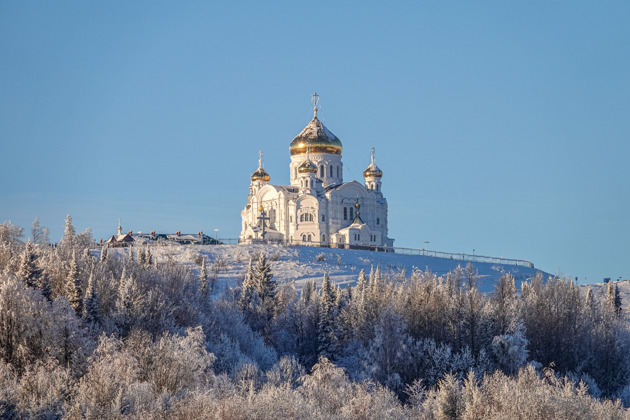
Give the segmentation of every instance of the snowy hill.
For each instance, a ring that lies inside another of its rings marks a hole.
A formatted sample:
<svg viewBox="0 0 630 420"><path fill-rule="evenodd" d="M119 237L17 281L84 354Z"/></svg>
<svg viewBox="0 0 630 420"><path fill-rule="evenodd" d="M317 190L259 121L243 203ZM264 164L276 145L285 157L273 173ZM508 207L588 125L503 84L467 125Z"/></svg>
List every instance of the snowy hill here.
<svg viewBox="0 0 630 420"><path fill-rule="evenodd" d="M271 261L273 274L277 282L294 281L298 291L307 280L315 279L319 286L324 274L328 274L332 282L345 286L355 282L362 268L368 273L373 268L379 267L382 273L398 274L404 269L407 276L415 269L428 270L440 276L454 269L460 264L464 268L468 262L449 259L417 255L405 255L359 250L350 250L295 246L289 247L273 245L225 245L221 246L203 245L151 247L152 254L160 263L170 260L189 265L197 271L201 260L200 255L206 256L209 273L213 267L217 272L217 285L219 289L229 285L235 285L238 278L243 276L250 256L264 250ZM477 262L472 264L480 276L478 286L481 291L486 292L492 291L496 280L502 275L502 271L513 274L520 289L520 282L535 276L540 270L533 268L509 265ZM126 253L126 249L118 249L118 253ZM544 277L549 275L543 272Z"/></svg>
<svg viewBox="0 0 630 420"><path fill-rule="evenodd" d="M619 290L622 301L622 307L625 311L630 303L630 280L624 280L622 281L618 281L612 282L612 287L617 286ZM605 296L607 292L608 287L608 283L598 283L592 284L581 285L584 289L585 294L587 289L592 289L595 296Z"/></svg>

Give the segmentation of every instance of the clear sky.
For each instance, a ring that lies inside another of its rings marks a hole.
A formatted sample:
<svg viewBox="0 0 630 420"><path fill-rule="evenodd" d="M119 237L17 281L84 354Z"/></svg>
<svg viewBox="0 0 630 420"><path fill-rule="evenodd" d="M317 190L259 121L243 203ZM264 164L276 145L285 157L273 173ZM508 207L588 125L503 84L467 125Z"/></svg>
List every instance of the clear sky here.
<svg viewBox="0 0 630 420"><path fill-rule="evenodd" d="M312 118L311 93L319 92L321 121L342 140L345 180L358 179L369 162L369 147L375 146L377 163L384 173L383 191L389 202L389 232L396 246L422 248L427 240L430 249L527 259L548 272L579 277L580 283L600 281L604 277L630 279L630 195L628 161L630 146L630 1L546 1L498 2L368 2L313 1L305 2L1 1L0 11L0 222L8 219L29 229L36 216L50 229L53 241L62 237L65 215L70 213L79 232L91 226L96 240L113 234L121 217L124 230L171 232L219 232L220 237L237 238L240 228L240 212L247 198L250 173L256 169L258 149L265 151L265 165L273 183L288 184L289 143Z"/></svg>

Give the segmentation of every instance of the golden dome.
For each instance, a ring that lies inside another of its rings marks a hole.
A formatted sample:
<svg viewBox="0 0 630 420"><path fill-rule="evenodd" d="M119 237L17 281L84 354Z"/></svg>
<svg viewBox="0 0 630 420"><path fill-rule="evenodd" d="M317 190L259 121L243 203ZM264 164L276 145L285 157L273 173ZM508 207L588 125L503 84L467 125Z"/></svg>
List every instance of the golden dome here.
<svg viewBox="0 0 630 420"><path fill-rule="evenodd" d="M298 166L298 173L317 173L317 168L315 164L309 159L308 158Z"/></svg>
<svg viewBox="0 0 630 420"><path fill-rule="evenodd" d="M377 177L379 178L383 176L383 172L373 163L366 168L366 169L363 173L364 178L371 177Z"/></svg>
<svg viewBox="0 0 630 420"><path fill-rule="evenodd" d="M251 181L263 181L268 182L270 181L270 177L266 171L261 167L259 167L255 172L251 174Z"/></svg>
<svg viewBox="0 0 630 420"><path fill-rule="evenodd" d="M295 155L306 154L307 147L310 146L310 153L325 153L341 155L342 151L342 146L341 141L322 124L315 115L313 119L292 141L289 146L291 156Z"/></svg>
<svg viewBox="0 0 630 420"><path fill-rule="evenodd" d="M371 177L375 177L379 178L383 176L383 172L378 167L375 163L375 157L374 159L375 150L373 146L370 150L371 150L371 163L366 169L363 173L363 176L366 178Z"/></svg>

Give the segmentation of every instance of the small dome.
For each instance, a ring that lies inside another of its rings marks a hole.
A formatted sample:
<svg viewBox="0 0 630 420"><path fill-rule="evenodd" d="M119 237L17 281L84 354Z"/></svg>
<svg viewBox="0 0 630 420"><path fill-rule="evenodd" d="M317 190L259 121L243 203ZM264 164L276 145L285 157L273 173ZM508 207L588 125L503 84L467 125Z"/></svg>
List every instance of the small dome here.
<svg viewBox="0 0 630 420"><path fill-rule="evenodd" d="M310 146L310 153L325 153L341 155L342 151L342 145L340 140L332 133L318 120L316 115L311 122L294 138L290 144L290 155L295 155L306 154L307 147Z"/></svg>
<svg viewBox="0 0 630 420"><path fill-rule="evenodd" d="M383 172L378 167L375 163L371 163L366 169L363 173L364 178L373 177L377 177L379 178L383 176Z"/></svg>
<svg viewBox="0 0 630 420"><path fill-rule="evenodd" d="M268 182L270 181L270 177L268 173L261 167L259 167L255 172L251 174L251 181L263 181Z"/></svg>
<svg viewBox="0 0 630 420"><path fill-rule="evenodd" d="M298 166L298 173L317 173L317 168L315 164L309 159L308 158Z"/></svg>

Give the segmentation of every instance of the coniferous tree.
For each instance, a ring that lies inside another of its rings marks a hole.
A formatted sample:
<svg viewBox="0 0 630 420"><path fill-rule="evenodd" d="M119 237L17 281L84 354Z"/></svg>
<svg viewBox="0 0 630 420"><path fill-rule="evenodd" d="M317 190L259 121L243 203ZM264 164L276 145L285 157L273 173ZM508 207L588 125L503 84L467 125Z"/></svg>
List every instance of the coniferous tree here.
<svg viewBox="0 0 630 420"><path fill-rule="evenodd" d="M36 261L37 257L29 240L26 244L23 252L19 270L17 274L29 287L38 287L42 274L42 270L37 265Z"/></svg>
<svg viewBox="0 0 630 420"><path fill-rule="evenodd" d="M275 305L276 283L271 273L270 266L267 260L265 253L261 253L254 270L254 284L262 303L265 312L268 319L272 318L275 312Z"/></svg>
<svg viewBox="0 0 630 420"><path fill-rule="evenodd" d="M614 293L614 305L615 313L617 316L621 316L622 310L622 300L619 289L617 284L615 284Z"/></svg>
<svg viewBox="0 0 630 420"><path fill-rule="evenodd" d="M100 261L102 263L104 263L108 261L109 260L108 253L108 248L106 245L101 248Z"/></svg>
<svg viewBox="0 0 630 420"><path fill-rule="evenodd" d="M84 316L86 320L89 324L95 325L100 323L99 303L93 274L90 274L89 280L83 305L84 309Z"/></svg>
<svg viewBox="0 0 630 420"><path fill-rule="evenodd" d="M72 218L69 213L66 217L64 232L64 235L61 241L62 244L71 248L74 246L76 233L75 229L72 223Z"/></svg>
<svg viewBox="0 0 630 420"><path fill-rule="evenodd" d="M320 300L320 316L318 326L318 355L331 359L335 355L336 347L336 337L334 325L335 319L335 309L336 311L334 291L331 285L328 274L325 274L320 291L321 295Z"/></svg>
<svg viewBox="0 0 630 420"><path fill-rule="evenodd" d="M200 291L203 298L206 299L209 293L208 284L208 278L206 270L206 265L205 258L206 257L202 258L202 264L201 266L199 279L200 283Z"/></svg>
<svg viewBox="0 0 630 420"><path fill-rule="evenodd" d="M153 257L148 246L147 246L145 250L145 267L149 268L150 267L154 265Z"/></svg>
<svg viewBox="0 0 630 420"><path fill-rule="evenodd" d="M239 301L239 305L242 311L251 306L253 296L255 289L255 282L254 277L255 277L253 265L253 259L250 257L247 270L241 288L241 295Z"/></svg>
<svg viewBox="0 0 630 420"><path fill-rule="evenodd" d="M78 316L82 315L83 310L82 306L83 302L81 290L81 286L76 258L76 254L73 252L71 261L70 262L70 268L66 279L65 288L66 296L68 299L70 305Z"/></svg>

